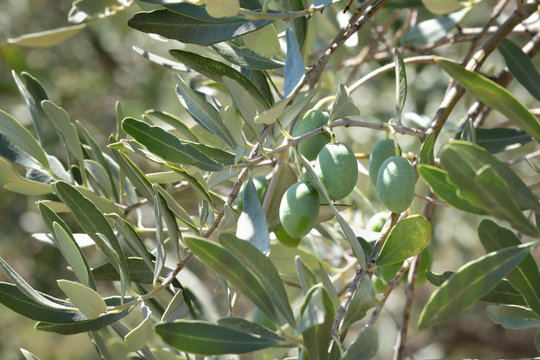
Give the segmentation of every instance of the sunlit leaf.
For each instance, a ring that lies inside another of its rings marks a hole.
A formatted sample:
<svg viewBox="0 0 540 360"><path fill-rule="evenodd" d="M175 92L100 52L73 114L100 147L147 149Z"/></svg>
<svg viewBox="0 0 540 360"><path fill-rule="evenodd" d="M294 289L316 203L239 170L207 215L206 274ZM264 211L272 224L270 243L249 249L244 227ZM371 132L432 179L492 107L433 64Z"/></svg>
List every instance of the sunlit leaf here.
<svg viewBox="0 0 540 360"><path fill-rule="evenodd" d="M525 258L506 276L506 279L522 294L530 308L540 316L540 289L536 284L540 283L540 272L536 263L531 254L526 254ZM508 247L520 245L521 241L513 232L500 226L491 220L485 219L480 224L478 228L478 234L481 242L487 252L496 251Z"/></svg>
<svg viewBox="0 0 540 360"><path fill-rule="evenodd" d="M360 112L354 103L350 96L349 91L344 84L340 84L335 100L330 113L329 122L348 116L359 115Z"/></svg>
<svg viewBox="0 0 540 360"><path fill-rule="evenodd" d="M80 283L62 279L57 281L58 285L63 292L69 297L69 301L75 305L81 312L84 315L89 319L94 319L107 312L107 305L101 296L94 290Z"/></svg>
<svg viewBox="0 0 540 360"><path fill-rule="evenodd" d="M460 65L447 60L437 58L436 63L462 86L474 96L490 107L500 112L515 124L521 128L538 141L540 141L540 123L532 113L506 89L492 81L477 73L468 70Z"/></svg>
<svg viewBox="0 0 540 360"><path fill-rule="evenodd" d="M78 25L68 26L45 31L27 34L14 38L7 39L9 43L21 46L30 47L51 47L60 43L79 32L87 26L86 24L82 24Z"/></svg>
<svg viewBox="0 0 540 360"><path fill-rule="evenodd" d="M370 325L366 325L359 333L357 337L353 343L349 347L341 359L344 360L368 360L374 357L378 350L378 338L376 330Z"/></svg>
<svg viewBox="0 0 540 360"><path fill-rule="evenodd" d="M508 39L504 39L499 45L498 48L505 60L506 64L514 78L526 88L530 94L540 101L540 74L531 60L529 56L526 55L520 47Z"/></svg>
<svg viewBox="0 0 540 360"><path fill-rule="evenodd" d="M282 342L275 339L265 338L227 327L201 321L187 320L177 320L177 321L166 323L160 323L155 326L155 330L160 337L168 344L180 350L192 353L203 355L236 354L246 353L278 345Z"/></svg>
<svg viewBox="0 0 540 360"><path fill-rule="evenodd" d="M286 32L287 52L284 69L284 98L287 98L297 86L303 78L306 71L302 56L300 52L299 45L290 28L287 28Z"/></svg>
<svg viewBox="0 0 540 360"><path fill-rule="evenodd" d="M273 303L274 299L269 295L268 291L263 284L263 279L252 271L240 260L236 254L216 243L203 238L193 237L185 237L184 241L189 248L201 261L215 272L221 277L229 281L231 285L236 288L249 299L275 323L277 319L277 314Z"/></svg>
<svg viewBox="0 0 540 360"><path fill-rule="evenodd" d="M422 310L418 324L418 328L425 329L448 321L473 304L492 290L502 278L508 274L525 256L531 249L531 244L527 244L503 249L495 252L490 253L464 265L451 277L432 294L428 302Z"/></svg>
<svg viewBox="0 0 540 360"><path fill-rule="evenodd" d="M212 47L218 54L231 63L245 68L262 70L267 69L276 69L284 66L283 63L264 57L246 49L239 48L226 42L213 44Z"/></svg>
<svg viewBox="0 0 540 360"><path fill-rule="evenodd" d="M423 21L412 27L400 38L401 44L407 46L420 46L435 42L445 37L462 19L465 16L469 9L466 8L452 13L448 15Z"/></svg>
<svg viewBox="0 0 540 360"><path fill-rule="evenodd" d="M153 332L152 323L150 317L152 313L148 307L143 305L142 308L142 312L144 317L141 323L140 323L134 328L124 337L124 341L132 350L137 351L143 348L146 344Z"/></svg>
<svg viewBox="0 0 540 360"><path fill-rule="evenodd" d="M252 21L239 17L222 18L218 19L210 17L206 12L203 7L184 3L184 4L174 4L175 11L165 10L156 10L149 12L139 12L128 21L128 25L137 30L149 33L158 34L167 38L176 40L186 43L192 43L202 45L207 45L231 39L255 30L272 22L272 20L260 20ZM173 5L168 7L173 10Z"/></svg>
<svg viewBox="0 0 540 360"><path fill-rule="evenodd" d="M399 221L390 231L377 259L376 264L379 266L389 265L401 262L412 256L419 254L425 248L431 237L431 226L429 221L423 215L413 215Z"/></svg>
<svg viewBox="0 0 540 360"><path fill-rule="evenodd" d="M512 305L487 305L486 311L494 323L498 324L507 329L519 329L535 327L540 327L540 317L533 311L524 307Z"/></svg>
<svg viewBox="0 0 540 360"><path fill-rule="evenodd" d="M256 190L251 177L247 182L243 194L243 209L238 221L236 235L239 239L247 240L263 253L268 254L270 250L269 244L270 244L269 232L266 223L266 218L263 210Z"/></svg>
<svg viewBox="0 0 540 360"><path fill-rule="evenodd" d="M33 157L46 168L49 168L49 163L45 151L31 133L21 124L7 113L1 110L0 111L0 132L23 150Z"/></svg>

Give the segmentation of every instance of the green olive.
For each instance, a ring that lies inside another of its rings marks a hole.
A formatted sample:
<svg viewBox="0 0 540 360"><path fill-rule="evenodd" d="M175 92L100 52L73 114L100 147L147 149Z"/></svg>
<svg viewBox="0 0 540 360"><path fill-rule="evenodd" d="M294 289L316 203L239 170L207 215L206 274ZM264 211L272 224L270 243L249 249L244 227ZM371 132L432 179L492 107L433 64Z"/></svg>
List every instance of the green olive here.
<svg viewBox="0 0 540 360"><path fill-rule="evenodd" d="M415 185L415 173L413 167L409 161L402 157L393 156L384 161L379 170L377 181L377 190L380 200L386 208L395 213L400 213L406 210L410 205L414 197Z"/></svg>
<svg viewBox="0 0 540 360"><path fill-rule="evenodd" d="M327 190L329 197L333 200L338 200L342 199L351 193L355 186L358 178L358 165L354 154L350 147L343 143L338 143L334 144L327 144L322 148L317 157L315 164L315 170Z"/></svg>
<svg viewBox="0 0 540 360"><path fill-rule="evenodd" d="M289 247L297 247L299 244L302 238L300 237L294 237L290 236L284 228L283 226L279 226L273 230L276 237L279 241L282 244Z"/></svg>
<svg viewBox="0 0 540 360"><path fill-rule="evenodd" d="M307 113L296 123L292 133L293 136L297 137L327 124L329 118L329 114L320 110L312 110ZM326 144L330 141L330 135L326 132L311 137L301 142L298 146L298 151L310 161L314 160L319 152L323 147Z"/></svg>
<svg viewBox="0 0 540 360"><path fill-rule="evenodd" d="M377 178L378 172L383 162L387 159L392 156L396 156L395 145L394 141L390 139L384 139L378 141L374 146L370 155L368 169L370 178L375 187L377 183Z"/></svg>
<svg viewBox="0 0 540 360"><path fill-rule="evenodd" d="M292 237L298 238L308 234L315 224L318 216L320 205L319 195L317 191L312 185L302 182L298 182L288 188L283 197L280 204L279 215L281 223L286 232Z"/></svg>

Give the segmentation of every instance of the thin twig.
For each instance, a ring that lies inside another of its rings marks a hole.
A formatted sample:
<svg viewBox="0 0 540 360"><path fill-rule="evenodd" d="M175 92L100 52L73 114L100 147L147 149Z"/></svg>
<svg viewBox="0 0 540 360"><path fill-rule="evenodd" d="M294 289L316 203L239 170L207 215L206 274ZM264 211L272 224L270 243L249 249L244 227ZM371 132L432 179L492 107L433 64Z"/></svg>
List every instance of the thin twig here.
<svg viewBox="0 0 540 360"><path fill-rule="evenodd" d="M401 360L404 358L406 339L407 339L408 327L410 316L414 293L414 288L421 261L422 253L421 253L414 257L409 270L408 281L405 292L405 299L406 297L404 308L402 315L402 319L395 347L394 360ZM424 216L431 222L435 208L432 203L427 203L424 209Z"/></svg>
<svg viewBox="0 0 540 360"><path fill-rule="evenodd" d="M396 224L400 214L391 213L385 223L368 261L366 269L358 268L354 277L350 284L343 300L337 312L335 320L332 327L332 331L333 335L337 336L344 317L350 304L350 301L360 285L365 275L369 273L372 274L374 270L374 265L378 256L378 254L392 227Z"/></svg>

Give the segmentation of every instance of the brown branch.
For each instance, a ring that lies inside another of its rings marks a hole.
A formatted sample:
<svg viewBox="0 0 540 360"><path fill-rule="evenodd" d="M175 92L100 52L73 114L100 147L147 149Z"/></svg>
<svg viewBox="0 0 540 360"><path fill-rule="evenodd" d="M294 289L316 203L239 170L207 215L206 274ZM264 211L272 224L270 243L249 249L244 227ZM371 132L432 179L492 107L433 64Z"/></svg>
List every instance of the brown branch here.
<svg viewBox="0 0 540 360"><path fill-rule="evenodd" d="M521 13L516 10L509 16L503 24L501 24L496 32L489 36L475 53L467 64L465 69L472 71L478 71L486 59L495 49L505 37L509 35L518 24L536 11L538 5L532 4L525 5L526 13ZM454 84L447 93L435 115L432 120L432 126L428 130L428 134L433 133L435 138L437 138L449 115L459 100L465 92L464 88Z"/></svg>

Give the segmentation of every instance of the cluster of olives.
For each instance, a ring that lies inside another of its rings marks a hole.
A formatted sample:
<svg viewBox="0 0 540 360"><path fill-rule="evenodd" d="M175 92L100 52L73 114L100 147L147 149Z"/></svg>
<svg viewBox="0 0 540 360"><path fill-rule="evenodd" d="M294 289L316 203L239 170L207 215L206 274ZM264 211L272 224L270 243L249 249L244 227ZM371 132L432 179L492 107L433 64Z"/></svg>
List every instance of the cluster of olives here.
<svg viewBox="0 0 540 360"><path fill-rule="evenodd" d="M355 186L358 176L358 168L355 156L349 146L343 143L331 143L329 133L320 133L298 144L298 152L308 160L315 161L314 169L325 188L331 200L341 200L351 193ZM288 188L281 201L279 215L283 229L275 232L278 239L282 240L279 236L284 236L283 242L297 243L301 237L309 233L315 224L318 216L321 200L318 192L313 185L306 182L297 182ZM296 123L292 136L299 136L327 124L329 114L319 110L312 110ZM287 239L285 233L296 241Z"/></svg>

